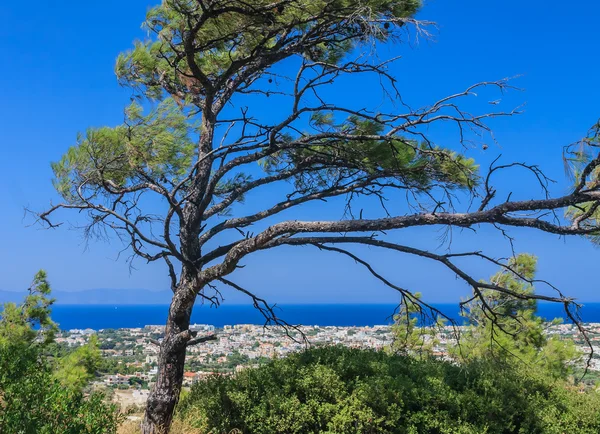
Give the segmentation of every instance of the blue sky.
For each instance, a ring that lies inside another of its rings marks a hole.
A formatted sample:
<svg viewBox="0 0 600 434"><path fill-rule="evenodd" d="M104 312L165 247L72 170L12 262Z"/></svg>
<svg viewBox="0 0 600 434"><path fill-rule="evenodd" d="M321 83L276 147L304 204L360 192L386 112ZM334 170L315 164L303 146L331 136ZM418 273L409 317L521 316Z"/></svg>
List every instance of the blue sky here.
<svg viewBox="0 0 600 434"><path fill-rule="evenodd" d="M138 261L133 272L118 252L122 248L115 243L95 242L86 245L79 232L65 228L51 231L27 226L32 220L24 218L23 207L42 209L57 199L50 182L52 176L49 163L56 160L75 142L76 133L90 126L117 125L123 118L122 109L129 101L130 91L119 87L112 72L116 56L144 34L140 26L150 2L140 0L93 2L64 1L60 2L3 2L0 6L0 47L3 59L0 71L0 195L3 206L0 215L0 289L14 290L26 287L36 269L46 268L56 289L72 291L93 288L131 288L166 289L169 285L162 264L146 265ZM523 115L492 122L498 143L485 152L477 148L471 153L484 167L501 152L505 161L524 161L538 164L558 183L552 187L555 194L564 193L568 186L561 159L562 147L580 138L600 115L597 105L600 95L597 79L597 47L596 18L600 13L600 3L588 1L565 6L565 2L533 0L446 1L428 0L419 17L439 23L433 40L387 48L383 54L404 56L394 69L404 99L419 107L476 82L520 75L513 83L525 91L509 93L502 104L525 104ZM327 255L328 262L308 248L286 249L270 253L263 252L246 261L247 267L236 274L235 280L276 302L394 302L398 298L345 258ZM599 250L582 239L564 240L537 232L513 230L518 250L536 253L540 258L539 277L552 281L568 293L586 301L600 301L600 292L593 276ZM429 301L453 301L470 292L440 266L420 260L363 249L362 253L398 285L423 292ZM453 250L483 248L492 255L507 255L507 244L495 232L484 228L476 234L455 232ZM516 197L528 198L539 194L531 177L517 171L501 179L507 192L514 189ZM404 242L435 249L439 233L421 229L400 234ZM354 101L377 102L362 83L350 80L338 91ZM494 269L470 263L464 265L480 278L488 276ZM445 131L439 138L456 147L456 135ZM292 217L299 218L317 213L314 207ZM478 106L490 110L483 98ZM253 204L260 205L266 199L258 197Z"/></svg>

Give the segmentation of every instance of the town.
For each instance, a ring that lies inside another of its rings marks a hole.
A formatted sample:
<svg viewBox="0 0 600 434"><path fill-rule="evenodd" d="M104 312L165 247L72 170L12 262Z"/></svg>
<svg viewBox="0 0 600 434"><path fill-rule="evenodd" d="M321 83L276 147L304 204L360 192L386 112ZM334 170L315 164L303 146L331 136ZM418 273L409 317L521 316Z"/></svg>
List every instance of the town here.
<svg viewBox="0 0 600 434"><path fill-rule="evenodd" d="M216 328L210 325L194 324L189 328L200 336L214 335L215 339L188 348L184 378L184 387L190 387L197 381L214 374L231 375L244 369L259 366L274 358L284 357L291 353L301 351L309 346L336 345L381 350L389 347L393 340L392 327L387 325L358 327L306 326L296 329L245 324ZM96 331L91 329L62 331L57 336L56 343L68 350L88 343L91 336L95 335L102 355L102 362L96 381L91 385L95 389L103 389L124 407L133 407L143 405L157 373L159 346L164 326L150 325L141 328L106 329ZM436 328L433 351L433 357L448 358L448 349L456 343L456 338L462 327L445 326ZM546 333L559 335L561 339L574 340L583 354L589 354L590 349L577 328L571 324L549 324L546 328ZM590 378L595 379L600 375L600 358L596 358L596 354L600 354L600 324L585 324L594 351L594 355L589 364ZM582 367L587 363L587 359L581 361Z"/></svg>

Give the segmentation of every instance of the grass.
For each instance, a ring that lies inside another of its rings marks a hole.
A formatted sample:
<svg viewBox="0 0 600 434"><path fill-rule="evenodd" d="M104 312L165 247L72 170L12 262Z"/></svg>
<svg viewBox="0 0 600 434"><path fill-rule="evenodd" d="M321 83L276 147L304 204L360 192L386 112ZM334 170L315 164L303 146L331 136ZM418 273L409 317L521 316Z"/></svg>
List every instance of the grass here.
<svg viewBox="0 0 600 434"><path fill-rule="evenodd" d="M184 421L178 420L174 420L171 430L169 434L203 434L200 430L187 426ZM118 430L116 434L140 434L141 432L140 425L141 421L134 421L128 420L121 425Z"/></svg>
<svg viewBox="0 0 600 434"><path fill-rule="evenodd" d="M172 425L171 430L169 434L203 434L199 429L190 427L185 421L179 420L175 420ZM117 434L140 434L141 432L140 426L141 420L134 421L128 420L123 423L118 429ZM228 434L243 434L240 430L233 430Z"/></svg>

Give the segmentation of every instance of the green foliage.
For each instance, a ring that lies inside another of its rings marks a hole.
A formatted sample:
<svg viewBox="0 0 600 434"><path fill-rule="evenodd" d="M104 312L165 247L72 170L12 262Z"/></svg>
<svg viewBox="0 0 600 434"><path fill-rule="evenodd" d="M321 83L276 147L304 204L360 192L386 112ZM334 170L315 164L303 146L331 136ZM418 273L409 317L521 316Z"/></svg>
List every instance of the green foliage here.
<svg viewBox="0 0 600 434"><path fill-rule="evenodd" d="M587 136L578 143L566 148L564 159L567 171L572 177L574 181L574 187L579 191L591 191L597 188L600 182L600 161L597 157L597 151L600 146L600 121L590 129ZM569 207L566 211L566 216L578 224L581 228L588 228L597 227L600 220L600 211L593 201L581 204L576 207ZM600 243L600 234L596 231L586 235L596 244Z"/></svg>
<svg viewBox="0 0 600 434"><path fill-rule="evenodd" d="M172 94L179 93L186 99L194 94L204 93L204 84L192 77L201 75L212 81L225 80L236 71L234 67L244 66L260 55L264 61L245 70L250 82L255 79L254 71L260 76L269 65L292 55L301 55L311 60L333 64L339 63L345 55L367 39L373 38L384 41L394 36L394 30L399 27L397 19L413 15L421 4L416 0L368 0L358 4L351 0L297 0L278 7L267 7L274 3L269 0L257 0L250 3L240 1L214 2L209 13L203 11L201 2L182 0L164 0L161 5L153 8L147 14L145 25L157 38L134 44L134 48L118 57L115 70L121 83L141 90L148 98L159 98L165 86ZM192 59L197 70L192 71L188 60L180 54L185 51L187 41L196 48ZM191 30L196 26L195 18L201 16L203 20L190 39Z"/></svg>
<svg viewBox="0 0 600 434"><path fill-rule="evenodd" d="M125 363L126 358L119 358L120 360L113 358L104 357L100 359L96 369L100 372L104 374L109 374L113 375L117 374L126 375L131 375L135 373L138 369L134 366L130 366Z"/></svg>
<svg viewBox="0 0 600 434"><path fill-rule="evenodd" d="M286 151L282 151L267 158L262 163L267 172L274 172L290 165L306 167L307 171L296 177L297 188L325 188L327 183L360 170L366 175L385 175L401 180L404 185L420 190L426 190L442 185L447 189L473 188L479 183L478 166L474 160L452 151L412 140L395 138L388 140L381 140L380 136L383 132L383 126L377 122L352 115L342 122L336 124L330 112L315 112L311 118L312 124L318 128L326 126L329 132L348 137L340 147L340 137L323 138L319 144ZM318 167L325 167L324 171L315 171Z"/></svg>
<svg viewBox="0 0 600 434"><path fill-rule="evenodd" d="M195 148L191 137L194 129L185 115L171 99L167 98L147 115L143 115L141 107L135 102L126 109L126 124L113 128L105 127L88 130L85 137L80 137L76 146L70 148L61 160L52 164L54 175L54 186L67 202L76 204L81 203L80 191L95 189L106 192L118 192L122 189L142 184L149 178L153 180L161 180L177 183L187 172L190 167Z"/></svg>
<svg viewBox="0 0 600 434"><path fill-rule="evenodd" d="M30 347L28 351L10 344L0 344L0 432L19 434L105 434L116 433L116 429L121 420L116 407L105 403L101 394L95 393L86 398L80 389L66 388L56 379L48 362L40 357L39 348Z"/></svg>
<svg viewBox="0 0 600 434"><path fill-rule="evenodd" d="M391 328L393 341L388 350L392 353L404 355L409 355L419 358L431 356L434 347L437 343L435 326L431 327L419 327L418 323L419 321L421 310L417 303L421 297L421 293L414 293L415 300L405 297L401 303L399 312L394 317L394 323Z"/></svg>
<svg viewBox="0 0 600 434"><path fill-rule="evenodd" d="M50 318L50 310L53 300L49 298L50 289L45 272L41 271L35 275L34 282L22 304L16 305L11 303L5 304L0 316L0 432L15 434L105 434L116 433L116 429L121 420L116 408L105 403L101 394L94 393L86 398L81 389L82 383L66 385L58 379L51 362L46 355L56 326ZM95 350L84 347L80 352L82 356ZM57 363L65 368L70 362L59 359ZM85 364L84 360L89 361L90 357L80 357L80 361Z"/></svg>
<svg viewBox="0 0 600 434"><path fill-rule="evenodd" d="M66 387L71 387L77 389L81 389L93 379L98 368L101 362L101 355L98 346L98 341L96 336L92 335L87 345L81 346L64 357L58 360L55 375L58 380Z"/></svg>
<svg viewBox="0 0 600 434"><path fill-rule="evenodd" d="M138 377L131 377L129 380L129 384L133 386L133 385L137 385L142 388L148 388L148 382Z"/></svg>
<svg viewBox="0 0 600 434"><path fill-rule="evenodd" d="M358 171L365 176L376 176L393 178L417 192L428 190L441 186L449 190L458 189L472 189L479 184L479 167L473 159L440 147L431 148L427 145L406 139L381 140L378 135L382 133L379 125L372 122L351 117L345 122L332 128L333 132L348 135L348 139L341 143L339 138L321 140L320 144L276 153L263 160L261 164L268 173L273 173L291 165L306 168L295 179L296 187L302 190L316 190L325 188Z"/></svg>
<svg viewBox="0 0 600 434"><path fill-rule="evenodd" d="M57 327L50 317L50 307L55 300L49 298L51 290L45 271L41 270L36 274L23 303L19 305L12 303L4 304L0 319L0 344L6 344L10 343L21 346L26 347L36 344L47 344L53 340Z"/></svg>
<svg viewBox="0 0 600 434"><path fill-rule="evenodd" d="M600 428L600 398L595 394L583 394L569 388L565 384L540 375L531 375L515 369L505 369L483 360L461 366L431 359L423 360L380 352L326 346L272 361L264 367L246 370L232 378L216 376L195 384L180 404L177 417L203 432L216 434L238 429L246 434L275 433L391 433L413 434L426 433L450 434L575 433L596 433Z"/></svg>
<svg viewBox="0 0 600 434"><path fill-rule="evenodd" d="M546 374L559 378L565 378L571 373L573 364L580 356L573 342L561 340L557 335L549 336L544 332L545 323L543 319L536 315L537 302L533 298L521 299L517 295L530 295L534 293L534 287L529 282L535 277L537 258L527 254L521 254L510 260L508 265L510 269L503 269L490 278L490 283L510 291L517 296L491 289L484 290L482 294L486 303L487 307L479 300L470 303L467 308L466 317L472 325L462 338L459 356L471 359L481 358L508 364L521 363L533 370L542 369Z"/></svg>
<svg viewBox="0 0 600 434"><path fill-rule="evenodd" d="M213 2L204 9L201 2L182 0L166 0L148 12L145 24L153 37L143 42L136 42L132 50L118 56L115 69L121 84L133 87L149 99L160 101L158 108L145 116L137 103L127 108L125 125L92 129L53 166L56 190L71 204L82 205L82 195L95 198L139 188L149 179L162 186L177 184L193 167L194 147L189 136L199 132L186 121L186 114L204 112L203 102L209 92L211 101L219 100L215 115L229 102L238 89L264 85L261 80L275 64L289 57L300 56L318 64L323 70L347 61L348 55L368 40L388 41L396 36L405 19L414 15L422 3L417 0L367 0L359 3L349 0L300 0L274 5L270 0ZM260 162L267 173L297 167L303 168L293 179L298 192L311 192L334 187L351 179L390 179L419 193L438 187L446 189L473 189L479 181L478 168L473 159L452 151L395 135L385 140L375 137L383 133L382 123L356 115L338 120L330 110L311 112L309 123L316 131L335 132L337 137L311 141L311 146L299 146L270 155ZM214 192L216 198L248 185L253 179L246 173L232 173L219 181ZM276 141L283 146L294 138L284 130L277 133ZM225 207L218 214L228 216L231 208ZM236 203L244 200L243 194L236 198Z"/></svg>
<svg viewBox="0 0 600 434"><path fill-rule="evenodd" d="M503 268L491 277L489 283L508 290L517 295L530 295L534 293L534 287L529 283L535 276L537 265L537 258L528 254L522 254L510 259L507 268ZM511 325L515 325L512 319L520 313L537 309L536 301L530 298L524 299L518 298L514 295L491 289L483 289L482 294L488 307L499 316L500 324L503 327ZM490 320L484 312L484 304L478 300L467 306L466 317L472 325L484 325Z"/></svg>

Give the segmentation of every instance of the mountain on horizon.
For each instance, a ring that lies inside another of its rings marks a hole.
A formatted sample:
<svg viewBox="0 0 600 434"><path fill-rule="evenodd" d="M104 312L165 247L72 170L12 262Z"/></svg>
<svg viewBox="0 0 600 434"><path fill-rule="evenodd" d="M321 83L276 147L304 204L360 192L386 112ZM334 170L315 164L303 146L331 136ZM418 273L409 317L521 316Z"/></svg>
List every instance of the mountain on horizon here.
<svg viewBox="0 0 600 434"><path fill-rule="evenodd" d="M56 304L84 304L107 305L120 305L161 304L169 304L171 300L172 295L171 291L154 291L143 289L90 289L92 290L72 291L52 291L52 297L56 299ZM26 291L0 291L0 304L8 302L21 302L26 295Z"/></svg>

